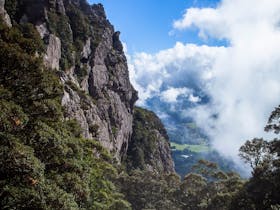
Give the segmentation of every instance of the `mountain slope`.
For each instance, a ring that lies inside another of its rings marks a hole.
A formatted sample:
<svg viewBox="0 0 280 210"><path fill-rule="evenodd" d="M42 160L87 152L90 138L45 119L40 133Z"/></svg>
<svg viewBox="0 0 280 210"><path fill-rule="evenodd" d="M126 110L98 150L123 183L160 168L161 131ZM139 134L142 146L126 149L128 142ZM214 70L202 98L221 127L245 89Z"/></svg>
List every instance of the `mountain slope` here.
<svg viewBox="0 0 280 210"><path fill-rule="evenodd" d="M129 143L127 154L127 162L129 170L133 169L137 169L152 171L158 174L161 174L174 172L174 164L172 160L169 141L166 130L160 120L153 112L146 110L142 108L136 107L134 111L133 130L131 141Z"/></svg>
<svg viewBox="0 0 280 210"><path fill-rule="evenodd" d="M120 174L126 174L125 170L119 169L127 156L127 149L132 141L134 112L134 104L137 99L137 94L129 80L126 60L119 37L119 32L115 32L112 26L106 18L102 5L89 6L85 0L10 0L0 1L0 57L1 61L0 68L0 137L1 141L0 148L0 189L0 209L130 209L131 205L126 200L124 195L120 193L123 189L117 180ZM149 160L156 161L148 167L153 171L156 171L162 175L174 172L169 146L166 136L162 136L162 127L154 127L152 132L158 133L153 150L155 156ZM157 163L163 164L159 169ZM160 155L164 150L164 156ZM134 156L133 151L129 154Z"/></svg>

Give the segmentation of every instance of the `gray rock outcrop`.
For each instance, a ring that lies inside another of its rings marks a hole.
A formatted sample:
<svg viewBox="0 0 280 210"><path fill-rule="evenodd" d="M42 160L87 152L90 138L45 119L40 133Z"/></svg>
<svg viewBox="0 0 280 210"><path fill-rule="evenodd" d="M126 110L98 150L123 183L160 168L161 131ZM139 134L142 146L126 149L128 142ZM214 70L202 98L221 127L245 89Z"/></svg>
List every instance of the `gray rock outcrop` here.
<svg viewBox="0 0 280 210"><path fill-rule="evenodd" d="M114 47L114 43L118 37L116 38L113 26L107 20L102 6L98 5L92 7L91 16L93 22L98 23L99 27L94 38L88 38L85 42L80 55L84 75L80 78L77 74L77 66L74 66L67 71L62 73L62 80L65 84L65 91L62 102L66 111L67 118L76 118L83 128L83 135L87 138L94 138L99 140L103 146L113 153L119 161L127 150L128 142L131 137L132 132L133 110L133 106L137 98L137 94L129 80L128 69L125 56L122 51L117 51ZM95 43L98 35L98 43Z"/></svg>
<svg viewBox="0 0 280 210"><path fill-rule="evenodd" d="M59 69L59 63L61 56L61 42L59 38L52 34L50 34L49 37L48 44L45 56L44 57L44 61L46 66L52 69L60 70Z"/></svg>
<svg viewBox="0 0 280 210"><path fill-rule="evenodd" d="M3 19L6 24L10 27L12 26L11 20L10 17L6 11L4 5L5 7L5 0L0 0L0 15Z"/></svg>

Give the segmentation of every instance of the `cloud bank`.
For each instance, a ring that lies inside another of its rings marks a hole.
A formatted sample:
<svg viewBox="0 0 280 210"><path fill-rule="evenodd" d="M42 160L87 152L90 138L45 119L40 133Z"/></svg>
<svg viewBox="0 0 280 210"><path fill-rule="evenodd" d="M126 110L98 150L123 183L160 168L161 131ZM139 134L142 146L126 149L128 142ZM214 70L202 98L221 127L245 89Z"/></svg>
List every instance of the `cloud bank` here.
<svg viewBox="0 0 280 210"><path fill-rule="evenodd" d="M212 72L211 67L218 54L223 54L226 48L222 47L198 46L194 44L184 44L178 41L173 48L161 51L155 54L141 53L137 53L132 57L128 55L128 60L131 80L135 87L139 92L139 98L138 105L145 105L146 100L155 96L161 96L162 99L167 102L176 102L179 95L188 95L191 100L198 101L199 99L193 95L190 96L194 91L193 89L200 89L204 87L204 83L212 78Z"/></svg>
<svg viewBox="0 0 280 210"><path fill-rule="evenodd" d="M238 148L247 140L257 136L266 136L263 130L269 115L275 106L280 103L280 0L224 0L215 8L190 8L186 10L182 18L173 22L174 30L187 30L194 27L199 30L198 36L205 40L209 37L217 39L226 39L230 43L227 47L199 46L190 43L184 44L178 42L173 48L161 51L155 54L139 53L128 58L131 79L134 85L139 92L140 99L139 104L143 105L154 97L159 97L162 103L177 104L183 101L177 110L182 116L194 118L198 125L203 128L211 139L213 146L223 154L237 159ZM210 100L204 100L206 95Z"/></svg>

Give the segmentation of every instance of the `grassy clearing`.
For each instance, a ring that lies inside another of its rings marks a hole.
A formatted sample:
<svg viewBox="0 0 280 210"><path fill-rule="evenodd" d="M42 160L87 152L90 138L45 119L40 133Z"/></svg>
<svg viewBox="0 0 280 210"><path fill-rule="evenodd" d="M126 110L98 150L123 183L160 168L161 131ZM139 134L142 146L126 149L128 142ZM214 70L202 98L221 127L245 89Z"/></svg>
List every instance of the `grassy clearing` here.
<svg viewBox="0 0 280 210"><path fill-rule="evenodd" d="M171 143L171 147L176 149L177 150L182 151L186 149L191 150L189 151L199 153L203 152L207 152L211 150L210 147L204 144L195 145L185 144L179 144L172 142Z"/></svg>

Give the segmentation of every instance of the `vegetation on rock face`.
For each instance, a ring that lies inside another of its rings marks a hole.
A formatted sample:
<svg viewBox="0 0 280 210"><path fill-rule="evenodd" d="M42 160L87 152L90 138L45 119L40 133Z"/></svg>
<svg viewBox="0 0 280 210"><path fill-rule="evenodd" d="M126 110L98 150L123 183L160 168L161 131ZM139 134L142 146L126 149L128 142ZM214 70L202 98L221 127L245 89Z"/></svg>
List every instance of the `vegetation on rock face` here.
<svg viewBox="0 0 280 210"><path fill-rule="evenodd" d="M5 0L5 8L11 19L15 19L16 14L18 9L19 3L18 5L18 0Z"/></svg>
<svg viewBox="0 0 280 210"><path fill-rule="evenodd" d="M58 76L50 70L45 69L41 57L37 55L41 45L40 38L34 38L33 30L29 33L21 27L7 28L1 21L0 28L0 96L0 137L1 141L0 148L0 209L130 209L129 205L110 180L117 170L112 166L110 155L95 141L81 138L79 128L74 121L63 121L62 108L60 104L63 88L60 84Z"/></svg>
<svg viewBox="0 0 280 210"><path fill-rule="evenodd" d="M69 22L73 32L73 38L76 43L76 47L78 51L81 51L83 46L78 43L82 43L82 44L89 38L90 34L90 26L89 22L88 17L83 14L81 10L80 10L76 7L72 5L68 5L70 6L67 9L67 15L69 18Z"/></svg>
<svg viewBox="0 0 280 210"><path fill-rule="evenodd" d="M162 160L161 156L170 154L168 138L166 131L160 120L153 112L137 107L134 110L133 132L129 146L128 144L127 159L127 166L128 170L133 169L137 169L145 170L149 168L149 166L156 171L162 172L171 172L170 168L173 168L173 164L171 158L166 157L166 162L159 162L159 160Z"/></svg>
<svg viewBox="0 0 280 210"><path fill-rule="evenodd" d="M77 72L79 78L84 78L86 71L82 65L80 59L80 54L87 39L91 37L91 30L89 18L76 6L72 4L67 4L66 9L66 14L62 14L52 10L48 12L48 21L49 27L51 32L60 38L62 46L62 57L60 61L60 66L62 70L67 70L75 64L75 72Z"/></svg>
<svg viewBox="0 0 280 210"><path fill-rule="evenodd" d="M73 44L73 37L72 32L70 26L68 22L69 21L67 16L62 14L58 14L52 11L48 13L48 20L50 31L54 34L60 38L62 47L61 52L62 50L61 54L60 67L64 70L65 70L69 68L74 64L73 55L73 49L74 51Z"/></svg>

